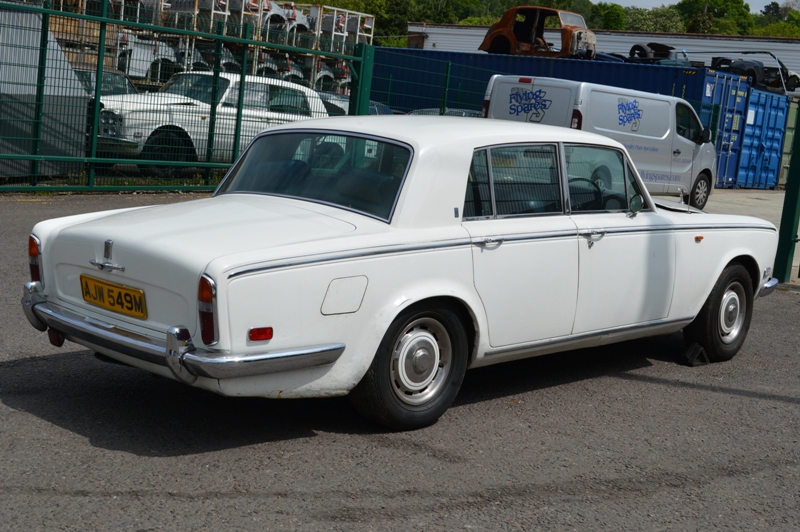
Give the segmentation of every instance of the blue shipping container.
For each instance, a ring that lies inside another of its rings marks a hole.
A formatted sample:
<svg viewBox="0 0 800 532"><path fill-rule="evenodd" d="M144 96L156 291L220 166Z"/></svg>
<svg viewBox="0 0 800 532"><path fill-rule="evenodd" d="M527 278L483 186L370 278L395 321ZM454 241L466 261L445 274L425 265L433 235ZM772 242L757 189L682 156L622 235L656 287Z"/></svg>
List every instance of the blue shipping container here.
<svg viewBox="0 0 800 532"><path fill-rule="evenodd" d="M746 116L741 153L737 175L737 186L744 188L773 189L777 186L780 170L784 138L790 101L788 96L760 90L751 89Z"/></svg>
<svg viewBox="0 0 800 532"><path fill-rule="evenodd" d="M709 70L706 74L702 105L698 111L702 122L707 127L712 124L713 113L718 113L718 120L714 132L715 145L717 154L717 187L736 187L738 166L743 137L744 118L750 86L747 78Z"/></svg>
<svg viewBox="0 0 800 532"><path fill-rule="evenodd" d="M495 74L550 77L595 83L679 97L694 102L706 102L706 69L698 68L580 60L576 59L559 59L480 53L376 47L371 98L397 109L407 111L420 108L445 106L481 109L484 90L490 77ZM740 77L717 73L717 76Z"/></svg>

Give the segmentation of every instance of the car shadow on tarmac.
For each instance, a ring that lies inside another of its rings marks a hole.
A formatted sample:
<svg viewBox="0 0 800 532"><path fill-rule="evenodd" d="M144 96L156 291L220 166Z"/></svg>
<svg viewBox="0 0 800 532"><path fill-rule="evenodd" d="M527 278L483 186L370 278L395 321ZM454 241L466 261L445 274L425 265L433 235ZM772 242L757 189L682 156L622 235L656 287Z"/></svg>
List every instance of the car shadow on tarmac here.
<svg viewBox="0 0 800 532"><path fill-rule="evenodd" d="M348 434L377 434L387 430L364 421L344 398L289 400L266 400L259 398L226 398L133 368L99 361L88 351L73 351L0 363L0 402L9 408L28 413L64 429L87 438L92 446L105 449L124 451L135 455L163 457L189 455L264 443L314 437L318 431ZM522 360L469 371L453 408L598 377L624 374L636 369L651 366L654 358L675 363L684 346L680 334Z"/></svg>

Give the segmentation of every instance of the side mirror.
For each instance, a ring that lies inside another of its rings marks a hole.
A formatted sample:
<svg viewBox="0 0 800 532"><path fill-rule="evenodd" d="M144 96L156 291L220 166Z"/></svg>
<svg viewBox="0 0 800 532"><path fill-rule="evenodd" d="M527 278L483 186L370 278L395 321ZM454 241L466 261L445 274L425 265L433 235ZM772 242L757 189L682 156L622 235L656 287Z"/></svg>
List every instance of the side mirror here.
<svg viewBox="0 0 800 532"><path fill-rule="evenodd" d="M642 210L644 203L644 198L638 194L633 196L630 200L630 217L634 217Z"/></svg>
<svg viewBox="0 0 800 532"><path fill-rule="evenodd" d="M711 133L710 129L706 129L708 128L702 130L699 137L700 143L701 144L709 143L711 140Z"/></svg>

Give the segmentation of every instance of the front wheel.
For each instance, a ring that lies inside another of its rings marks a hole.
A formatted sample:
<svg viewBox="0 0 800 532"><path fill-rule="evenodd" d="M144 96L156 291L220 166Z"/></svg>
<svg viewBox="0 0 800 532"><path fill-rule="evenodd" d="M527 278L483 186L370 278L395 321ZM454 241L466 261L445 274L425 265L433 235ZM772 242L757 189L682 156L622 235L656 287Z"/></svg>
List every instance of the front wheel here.
<svg viewBox="0 0 800 532"><path fill-rule="evenodd" d="M162 130L153 133L147 141L142 151L141 158L146 161L165 161L188 162L192 160L193 149L189 146L189 142L171 131ZM175 177L182 168L179 166L150 164L146 163L139 164L140 171L144 174L149 174L159 178L166 178Z"/></svg>
<svg viewBox="0 0 800 532"><path fill-rule="evenodd" d="M366 374L350 395L353 404L360 413L369 419L394 429L408 430L420 428L435 423L454 401L462 382L466 370L468 354L468 342L464 327L456 311L448 305L421 305L408 309L399 315L388 329Z"/></svg>
<svg viewBox="0 0 800 532"><path fill-rule="evenodd" d="M737 354L746 339L751 320L753 307L753 287L750 275L745 267L739 264L732 264L723 271L700 312L692 323L683 330L687 344L698 343L703 347L711 361L716 362L730 360Z"/></svg>
<svg viewBox="0 0 800 532"><path fill-rule="evenodd" d="M709 198L711 185L708 177L704 174L700 174L697 179L693 188L690 194L690 205L702 210L706 205Z"/></svg>

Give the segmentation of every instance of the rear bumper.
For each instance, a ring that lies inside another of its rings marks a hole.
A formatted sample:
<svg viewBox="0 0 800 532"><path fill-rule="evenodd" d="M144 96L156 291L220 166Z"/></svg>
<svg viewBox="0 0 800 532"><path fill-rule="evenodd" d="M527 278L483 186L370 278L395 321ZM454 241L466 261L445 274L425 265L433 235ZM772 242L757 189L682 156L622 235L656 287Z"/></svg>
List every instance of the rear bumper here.
<svg viewBox="0 0 800 532"><path fill-rule="evenodd" d="M184 326L174 326L169 329L163 341L143 336L95 319L87 317L46 301L41 294L41 285L37 282L27 282L23 291L22 305L25 314L32 326L41 331L51 328L61 333L74 342L102 347L133 358L169 368L177 379L191 385L200 377L223 379L261 375L309 368L331 364L337 361L345 349L345 344L317 345L285 350L243 354L239 355L200 350L193 345L188 329Z"/></svg>

